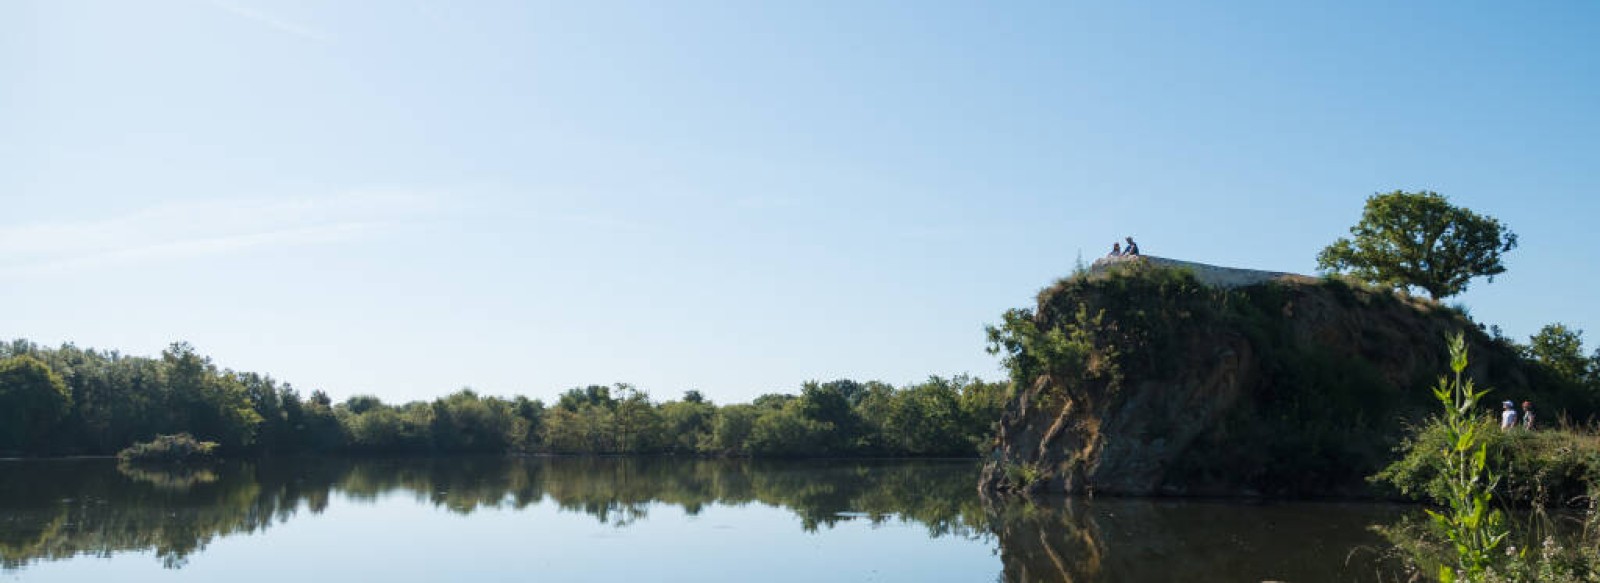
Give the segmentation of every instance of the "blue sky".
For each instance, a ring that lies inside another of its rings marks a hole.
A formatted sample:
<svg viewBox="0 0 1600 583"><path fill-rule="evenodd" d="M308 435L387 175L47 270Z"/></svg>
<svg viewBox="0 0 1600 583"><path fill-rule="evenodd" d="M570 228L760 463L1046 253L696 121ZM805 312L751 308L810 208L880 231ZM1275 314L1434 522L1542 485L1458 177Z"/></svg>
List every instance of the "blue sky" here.
<svg viewBox="0 0 1600 583"><path fill-rule="evenodd" d="M984 349L982 327L1124 235L1134 235L1147 253L1208 263L1312 273L1315 254L1357 220L1363 199L1375 191L1431 189L1509 224L1523 242L1494 284L1478 281L1457 301L1520 338L1555 320L1600 333L1592 298L1600 252L1592 238L1600 197L1600 4L1449 2L985 3L959 2L270 2L263 0L19 1L0 4L0 335L150 354L181 338L233 369L265 371L304 388L409 401L471 386L487 393L546 397L577 384L632 382L664 399L695 388L724 403L840 376L908 383L932 374L1002 375Z"/></svg>

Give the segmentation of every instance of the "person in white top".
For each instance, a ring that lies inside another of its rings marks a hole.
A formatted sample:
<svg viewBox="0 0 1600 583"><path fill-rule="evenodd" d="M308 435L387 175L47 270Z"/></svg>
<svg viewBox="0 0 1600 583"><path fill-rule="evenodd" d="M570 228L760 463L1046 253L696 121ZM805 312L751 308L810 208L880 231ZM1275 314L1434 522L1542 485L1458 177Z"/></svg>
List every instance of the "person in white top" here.
<svg viewBox="0 0 1600 583"><path fill-rule="evenodd" d="M1503 404L1503 410L1501 414L1501 430L1510 430L1516 426L1518 417L1515 405L1512 401L1505 401Z"/></svg>

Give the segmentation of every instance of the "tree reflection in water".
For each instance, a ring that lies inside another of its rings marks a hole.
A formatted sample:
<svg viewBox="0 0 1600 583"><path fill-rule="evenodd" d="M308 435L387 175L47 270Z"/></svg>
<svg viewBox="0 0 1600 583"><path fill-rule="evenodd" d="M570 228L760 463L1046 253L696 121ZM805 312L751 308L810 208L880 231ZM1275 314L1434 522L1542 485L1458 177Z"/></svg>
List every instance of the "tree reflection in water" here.
<svg viewBox="0 0 1600 583"><path fill-rule="evenodd" d="M667 458L564 458L453 457L449 458L340 459L312 458L233 463L199 471L175 473L123 466L104 460L0 461L0 566L12 570L39 560L59 560L83 555L107 557L119 552L153 550L167 567L179 567L216 537L254 533L304 513L321 514L335 493L357 501L407 493L421 502L466 515L484 509L518 509L547 501L562 510L587 514L604 523L624 527L646 517L652 504L675 505L692 515L713 504L737 506L755 503L792 510L805 530L812 531L850 520L911 521L925 526L931 536L982 536L984 511L975 491L977 465L971 462L863 461L791 462L739 460L686 460Z"/></svg>
<svg viewBox="0 0 1600 583"><path fill-rule="evenodd" d="M792 511L801 528L811 533L847 521L902 521L923 526L930 537L959 536L995 546L1005 582L1216 580L1348 581L1377 579L1380 542L1366 527L1391 522L1409 509L1379 505L1311 503L1256 505L1238 503L1120 499L1035 501L985 500L976 493L977 466L975 462L688 460L668 458L550 458L458 457L371 459L304 458L227 464L208 470L178 474L122 467L105 460L0 462L0 566L15 570L37 561L152 550L165 566L179 568L216 538L255 533L292 518L321 513L335 495L360 502L398 495L464 515L489 509L508 512L543 503L622 528L647 518L651 508L670 504L693 516L709 506L767 505Z"/></svg>

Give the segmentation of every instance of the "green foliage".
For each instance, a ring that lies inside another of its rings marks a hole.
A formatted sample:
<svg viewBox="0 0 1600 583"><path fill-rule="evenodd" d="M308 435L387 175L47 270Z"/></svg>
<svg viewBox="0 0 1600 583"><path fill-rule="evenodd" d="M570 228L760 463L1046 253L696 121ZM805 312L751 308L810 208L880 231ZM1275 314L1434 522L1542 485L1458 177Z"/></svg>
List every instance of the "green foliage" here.
<svg viewBox="0 0 1600 583"><path fill-rule="evenodd" d="M746 448L752 434L756 420L761 414L762 408L753 404L734 404L720 407L713 417L713 430L708 443L700 449L711 454L730 455L748 453Z"/></svg>
<svg viewBox="0 0 1600 583"><path fill-rule="evenodd" d="M990 383L978 378L959 375L949 381L959 388L959 405L965 439L971 450L981 453L988 451L1003 409L1012 397L1009 383Z"/></svg>
<svg viewBox="0 0 1600 583"><path fill-rule="evenodd" d="M1476 417L1475 434L1488 451L1488 466L1501 469L1501 477L1494 492L1496 498L1504 503L1536 507L1584 507L1592 503L1600 492L1600 436L1591 431L1569 428L1528 431L1519 429L1503 433L1488 414ZM1401 456L1373 477L1372 481L1390 486L1401 494L1415 499L1444 500L1449 494L1449 478L1443 457L1437 454L1449 444L1446 427L1436 419L1415 430L1396 450Z"/></svg>
<svg viewBox="0 0 1600 583"><path fill-rule="evenodd" d="M1067 278L1039 293L1041 314L1035 315L1026 310L1009 310L1001 327L989 329L990 353L1002 355L1017 387L1029 387L1043 374L1060 380L1101 379L1114 387L1121 383L1124 366L1134 365L1150 370L1167 370L1174 365L1169 356L1185 339L1177 331L1193 324L1196 318L1223 305L1228 292L1202 285L1190 270L1136 261L1111 266L1102 273Z"/></svg>
<svg viewBox="0 0 1600 583"><path fill-rule="evenodd" d="M668 440L662 434L662 424L658 410L651 401L647 392L641 391L629 385L619 384L619 393L622 397L616 407L614 417L616 440L616 452L623 453L657 452Z"/></svg>
<svg viewBox="0 0 1600 583"><path fill-rule="evenodd" d="M292 427L295 439L289 451L318 452L330 452L339 450L348 446L348 436L332 405L331 398L323 392L319 390L313 392L302 404L298 400L298 395L291 393L293 402L298 404L286 407L286 416L294 415L288 419Z"/></svg>
<svg viewBox="0 0 1600 583"><path fill-rule="evenodd" d="M347 399L343 405L346 411L353 414L359 415L383 405L381 401L378 397L370 395L356 395Z"/></svg>
<svg viewBox="0 0 1600 583"><path fill-rule="evenodd" d="M1439 419L1435 418L1412 429L1411 435L1394 449L1401 456L1369 479L1373 483L1387 486L1405 497L1418 500L1445 500L1449 495L1449 474L1446 467L1448 459L1438 453L1451 448L1451 441L1447 426ZM1488 416L1480 416L1473 421L1477 426L1474 431L1493 454L1500 451L1496 422Z"/></svg>
<svg viewBox="0 0 1600 583"><path fill-rule="evenodd" d="M1505 272L1500 256L1516 247L1517 236L1495 219L1450 204L1445 196L1426 191L1413 193L1396 191L1372 195L1367 199L1361 220L1350 229L1352 239L1341 238L1320 252L1318 258L1319 269L1350 272L1361 279L1375 284L1396 287L1416 286L1426 290L1435 300L1461 293L1473 277L1486 276L1492 282L1495 276Z"/></svg>
<svg viewBox="0 0 1600 583"><path fill-rule="evenodd" d="M697 391L688 391L682 400L662 403L659 408L663 436L666 440L663 446L669 453L693 453L700 450L703 444L708 450L713 448L710 442L713 435L718 408L707 400Z"/></svg>
<svg viewBox="0 0 1600 583"><path fill-rule="evenodd" d="M827 383L809 382L803 384L800 398L793 404L799 414L805 421L804 425L810 428L817 442L813 451L819 451L827 455L839 455L853 452L864 446L863 423L854 406L859 401L860 385L853 381L841 380Z"/></svg>
<svg viewBox="0 0 1600 583"><path fill-rule="evenodd" d="M764 410L771 409L782 409L787 403L796 399L796 395L770 393L761 395L754 399L751 404Z"/></svg>
<svg viewBox="0 0 1600 583"><path fill-rule="evenodd" d="M1027 491L1035 487L1043 478L1043 471L1033 464L1007 462L1002 467L1004 476L1008 483L1017 491Z"/></svg>
<svg viewBox="0 0 1600 583"><path fill-rule="evenodd" d="M754 422L746 448L751 454L772 457L799 457L811 452L824 452L837 455L836 451L829 451L833 441L829 434L833 429L833 425L808 417L799 400L790 402L780 409L764 411Z"/></svg>
<svg viewBox="0 0 1600 583"><path fill-rule="evenodd" d="M987 383L961 374L953 378L931 377L926 381L898 391L886 386L876 386L863 399L860 409L880 441L875 444L881 451L898 452L911 455L967 456L986 448L994 420L998 419L1000 411L1008 394L1004 385Z"/></svg>
<svg viewBox="0 0 1600 583"><path fill-rule="evenodd" d="M1495 552L1510 534L1501 512L1490 507L1499 477L1489 469L1488 449L1485 437L1494 431L1477 417L1478 403L1490 390L1478 390L1471 379L1462 380L1468 359L1464 336L1459 333L1449 338L1450 367L1454 377L1442 377L1432 392L1443 408L1443 413L1436 422L1440 429L1433 455L1438 457L1441 480L1437 502L1444 507L1441 511L1427 510L1439 534L1455 551L1453 564L1440 565L1439 576L1442 581L1483 581L1492 566L1499 562Z"/></svg>
<svg viewBox="0 0 1600 583"><path fill-rule="evenodd" d="M1494 466L1504 468L1504 478L1497 492L1510 502L1530 505L1535 507L1558 506L1573 508L1591 507L1600 497L1600 437L1591 430L1556 428L1548 430L1496 432L1500 447L1490 446Z"/></svg>
<svg viewBox="0 0 1600 583"><path fill-rule="evenodd" d="M41 448L43 438L70 410L72 398L63 380L43 362L29 355L0 359L0 451L33 451Z"/></svg>
<svg viewBox="0 0 1600 583"><path fill-rule="evenodd" d="M0 449L42 453L111 453L151 436L187 432L231 454L319 452L380 453L467 453L540 452L582 454L674 453L704 455L811 456L971 456L989 440L1007 394L1003 386L964 376L939 378L901 389L883 383L843 380L804 383L799 394L767 394L750 403L717 407L697 391L686 392L682 400L657 403L645 391L624 383L570 388L550 408L537 399L489 397L467 388L429 402L389 404L372 395L355 395L336 405L322 390L306 396L268 376L220 369L185 343L174 344L157 360L67 347L51 350L18 340L0 346L0 415L20 419L0 425Z"/></svg>
<svg viewBox="0 0 1600 583"><path fill-rule="evenodd" d="M1091 368L1090 357L1095 353L1096 335L1104 325L1104 310L1089 315L1086 305L1080 305L1074 313L1074 321L1041 329L1036 317L1030 310L1014 309L1005 311L1002 325L987 327L988 353L1001 355L1002 364L1009 372L1016 387L1029 387L1043 376L1074 375L1099 375L1110 371L1099 368ZM1115 359L1107 359L1101 362L1114 367Z"/></svg>
<svg viewBox="0 0 1600 583"><path fill-rule="evenodd" d="M199 355L188 343L175 343L164 352L162 358L167 367L167 394L163 395L164 410L179 413L186 429L215 439L229 449L240 449L253 443L257 426L262 420L250 402L246 390L234 375L220 373L210 359Z"/></svg>
<svg viewBox="0 0 1600 583"><path fill-rule="evenodd" d="M1576 386L1590 384L1595 374L1594 368L1595 362L1583 355L1582 330L1573 329L1559 323L1553 323L1542 327L1537 334L1533 335L1527 348L1527 356L1547 369L1561 382ZM1600 387L1591 387L1591 390L1600 390Z"/></svg>
<svg viewBox="0 0 1600 583"><path fill-rule="evenodd" d="M1508 559L1500 572L1490 571L1484 579L1489 583L1590 583L1600 580L1600 548L1596 548L1594 540L1581 540L1571 546L1562 546L1552 537L1547 537L1537 543L1537 547L1525 548L1509 554Z"/></svg>
<svg viewBox="0 0 1600 583"><path fill-rule="evenodd" d="M433 449L434 409L421 403L415 403L400 407L391 407L374 398L374 402L364 402L361 407L347 407L337 413L339 425L343 428L345 446L349 451L367 453L392 453L429 451Z"/></svg>
<svg viewBox="0 0 1600 583"><path fill-rule="evenodd" d="M219 446L216 442L197 440L187 432L174 435L161 435L150 441L136 444L119 451L117 457L119 461L133 463L164 463L177 464L213 461Z"/></svg>
<svg viewBox="0 0 1600 583"><path fill-rule="evenodd" d="M512 414L509 402L502 399L482 397L470 389L463 389L453 394L436 400L431 404L432 414L430 429L435 449L444 452L469 453L489 453L506 451L511 442Z"/></svg>

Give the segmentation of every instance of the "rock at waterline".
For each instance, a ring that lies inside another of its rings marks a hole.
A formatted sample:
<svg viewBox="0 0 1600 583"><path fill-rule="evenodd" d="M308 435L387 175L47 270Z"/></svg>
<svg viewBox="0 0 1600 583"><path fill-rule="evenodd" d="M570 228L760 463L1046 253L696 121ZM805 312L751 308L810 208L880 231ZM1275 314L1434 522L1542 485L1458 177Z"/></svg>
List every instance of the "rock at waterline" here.
<svg viewBox="0 0 1600 583"><path fill-rule="evenodd" d="M1558 399L1531 388L1524 366L1505 346L1491 341L1459 313L1433 302L1338 281L1277 272L1228 268L1150 256L1101 258L1089 270L1042 290L1026 324L1036 341L1021 343L1018 388L1001 419L995 450L984 467L983 490L1133 495L1359 495L1369 492L1364 478L1383 466L1408 423L1424 418L1434 405L1429 387L1446 368L1445 334L1466 330L1474 378L1506 394L1533 395L1535 401Z"/></svg>

